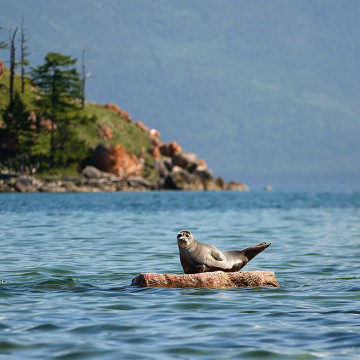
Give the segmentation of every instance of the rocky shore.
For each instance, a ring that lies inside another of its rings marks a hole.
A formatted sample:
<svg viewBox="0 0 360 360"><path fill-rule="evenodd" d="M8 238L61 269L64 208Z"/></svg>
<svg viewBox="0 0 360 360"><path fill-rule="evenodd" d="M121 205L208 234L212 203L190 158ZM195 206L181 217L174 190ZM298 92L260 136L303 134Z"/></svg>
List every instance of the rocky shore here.
<svg viewBox="0 0 360 360"><path fill-rule="evenodd" d="M160 132L155 129L151 129L145 124L139 121L133 121L128 113L115 104L105 104L104 108L109 111L113 122L106 124L98 124L94 141L96 145L88 145L91 155L85 159L78 159L77 165L85 166L77 177L55 177L39 175L36 172L40 165L34 166L30 165L14 167L10 165L7 169L0 162L0 192L81 192L171 190L215 191L220 190L247 191L249 187L238 181L232 181L227 183L220 177L214 177L205 160L201 159L194 153L184 151L179 143L175 142L164 143L160 138ZM0 139L0 159L13 156L16 160L19 143L16 137L10 141L8 133L4 138ZM128 138L136 142L141 140L143 145L135 151L120 141L114 139L114 132L120 128L124 130ZM38 119L34 111L28 119L32 127ZM20 173L10 169L21 169ZM125 130L125 125L130 125L129 129ZM20 159L23 154L19 154ZM84 165L85 161L88 166Z"/></svg>
<svg viewBox="0 0 360 360"><path fill-rule="evenodd" d="M247 191L248 187L240 182L234 181L226 183L220 178L214 179L209 169L196 167L191 171L178 165L174 165L171 159L165 158L155 159L154 169L158 176L157 182L148 180L141 176L135 176L125 177L117 176L108 172L104 172L93 166L88 166L83 169L81 177L64 177L32 176L25 174L8 172L4 171L0 172L0 192L98 192L105 191L109 192L122 191L139 191L162 190L194 190L198 191L209 190L224 190ZM187 162L186 166L191 166Z"/></svg>

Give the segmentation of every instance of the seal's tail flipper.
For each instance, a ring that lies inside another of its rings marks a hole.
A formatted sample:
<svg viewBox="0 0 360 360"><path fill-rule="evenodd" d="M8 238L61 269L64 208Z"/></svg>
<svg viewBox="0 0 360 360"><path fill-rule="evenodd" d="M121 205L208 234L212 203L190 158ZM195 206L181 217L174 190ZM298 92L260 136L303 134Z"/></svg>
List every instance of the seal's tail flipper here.
<svg viewBox="0 0 360 360"><path fill-rule="evenodd" d="M248 261L249 261L255 257L257 255L263 251L272 244L270 243L265 243L265 242L252 246L248 247L240 251L247 257Z"/></svg>

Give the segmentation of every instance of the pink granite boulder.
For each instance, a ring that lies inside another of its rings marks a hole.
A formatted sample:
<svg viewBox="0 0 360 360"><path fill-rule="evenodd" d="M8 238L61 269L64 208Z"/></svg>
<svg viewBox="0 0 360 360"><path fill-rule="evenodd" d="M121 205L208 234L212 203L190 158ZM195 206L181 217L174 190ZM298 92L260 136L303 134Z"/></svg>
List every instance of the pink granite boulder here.
<svg viewBox="0 0 360 360"><path fill-rule="evenodd" d="M132 281L132 286L149 287L174 288L196 288L200 287L209 288L229 288L244 287L267 286L277 287L279 285L276 279L273 271L242 271L240 272L211 272L192 274L169 274L147 273L143 273L135 277Z"/></svg>

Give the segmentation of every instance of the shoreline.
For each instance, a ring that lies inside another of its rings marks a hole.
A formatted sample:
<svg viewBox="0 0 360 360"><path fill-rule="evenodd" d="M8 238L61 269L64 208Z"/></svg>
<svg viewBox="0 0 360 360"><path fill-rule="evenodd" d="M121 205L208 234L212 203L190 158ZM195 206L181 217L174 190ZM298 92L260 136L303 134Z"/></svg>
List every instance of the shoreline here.
<svg viewBox="0 0 360 360"><path fill-rule="evenodd" d="M112 174L100 171L98 169L89 166L82 172L82 177L34 176L22 173L0 172L0 193L5 192L17 192L21 193L34 192L50 192L54 193L75 192L128 192L151 191L160 191L175 190L180 191L184 190L201 191L222 191L226 190L235 191L249 191L248 187L240 182L236 181L232 181L225 183L221 180L217 180L179 182L175 184L168 178L153 182L140 176L122 179Z"/></svg>

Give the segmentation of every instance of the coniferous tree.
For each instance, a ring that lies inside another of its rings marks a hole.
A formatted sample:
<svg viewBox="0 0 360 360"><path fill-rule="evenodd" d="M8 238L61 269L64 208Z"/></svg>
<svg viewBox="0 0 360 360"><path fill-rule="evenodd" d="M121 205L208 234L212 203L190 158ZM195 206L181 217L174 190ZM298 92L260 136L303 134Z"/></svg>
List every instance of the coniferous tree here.
<svg viewBox="0 0 360 360"><path fill-rule="evenodd" d="M14 95L13 102L6 107L3 112L3 118L6 125L6 129L15 134L18 135L20 130L28 130L29 126L27 119L29 115L25 105L22 100L17 90Z"/></svg>
<svg viewBox="0 0 360 360"><path fill-rule="evenodd" d="M80 106L78 101L81 97L81 87L80 78L75 66L77 59L57 53L47 53L44 64L32 69L31 74L39 90L44 115L49 117L51 122L50 139L50 165L52 168L55 164L55 155L58 163L64 163L64 153L66 145L75 144L77 140L71 126L75 118L74 111Z"/></svg>

